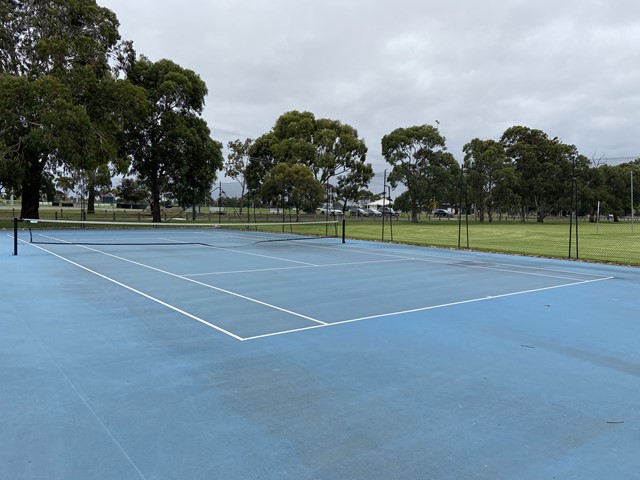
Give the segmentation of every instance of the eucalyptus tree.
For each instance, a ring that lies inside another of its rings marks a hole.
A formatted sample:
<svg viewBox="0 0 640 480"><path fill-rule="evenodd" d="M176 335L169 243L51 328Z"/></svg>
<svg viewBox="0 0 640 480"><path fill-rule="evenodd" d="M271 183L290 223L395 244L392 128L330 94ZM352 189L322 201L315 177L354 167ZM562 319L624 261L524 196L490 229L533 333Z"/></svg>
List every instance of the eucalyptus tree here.
<svg viewBox="0 0 640 480"><path fill-rule="evenodd" d="M22 77L0 74L0 133L6 146L0 160L4 166L3 170L9 175L4 181L10 183L22 196L21 218L39 218L39 202L48 171L61 166L80 168L87 163L88 143L86 139L91 136L91 123L86 111L80 106L73 103L70 92L57 78L46 76L32 80Z"/></svg>
<svg viewBox="0 0 640 480"><path fill-rule="evenodd" d="M517 177L517 186L515 190L521 201L521 217L524 222L528 210L532 207L536 210L536 217L538 222L542 222L551 211L568 208L571 195L571 185L576 175L581 174L588 166L588 160L579 154L575 146L562 143L558 138L551 138L543 131L521 126L515 126L506 130L503 134L500 141L503 145L508 159L513 162Z"/></svg>
<svg viewBox="0 0 640 480"><path fill-rule="evenodd" d="M471 196L470 200L474 202L479 212L479 220L483 222L486 214L489 222L492 222L495 208L508 206L512 191L515 186L515 172L512 164L508 159L503 145L495 140L482 140L476 138L462 147L465 154L464 167L466 173L465 177L469 192Z"/></svg>
<svg viewBox="0 0 640 480"><path fill-rule="evenodd" d="M51 175L61 170L66 174L79 171L92 171L112 157L118 149L117 138L121 125L121 116L133 106L140 105L141 93L133 91L117 81L117 72L131 55L132 49L129 43L120 41L117 18L113 12L96 4L95 0L20 0L0 3L0 111L0 167L1 183L10 183L22 196L22 217L38 217L39 195L47 173ZM122 110L112 108L113 104L123 106Z"/></svg>
<svg viewBox="0 0 640 480"><path fill-rule="evenodd" d="M322 201L324 192L321 183L315 179L312 172L308 167L298 164L293 165L285 163L280 163L273 168L266 176L261 188L262 192L262 198L266 201L283 208L289 205L296 209L296 220L300 211L313 211Z"/></svg>
<svg viewBox="0 0 640 480"><path fill-rule="evenodd" d="M309 112L290 111L280 115L271 131L257 138L251 150L251 159L248 171L249 187L256 190L268 172L278 163L299 164L307 166L311 171L315 179L326 187L331 178L344 178L343 185L352 180L366 187L373 176L371 165L366 163L367 148L365 142L359 138L357 130L351 126L332 119L316 119L313 113Z"/></svg>
<svg viewBox="0 0 640 480"><path fill-rule="evenodd" d="M445 139L436 128L430 125L423 125L406 128L399 128L386 135L382 139L382 154L386 160L393 168L388 178L389 182L395 188L400 182L407 187L412 222L418 223L418 214L422 209L431 206L433 202L440 203L451 203L455 202L459 184L460 167L452 155L446 151Z"/></svg>
<svg viewBox="0 0 640 480"><path fill-rule="evenodd" d="M373 170L371 164L360 164L351 171L338 177L337 184L335 187L336 196L341 200L343 207L343 213L350 203L366 198L370 193L367 188L373 175Z"/></svg>
<svg viewBox="0 0 640 480"><path fill-rule="evenodd" d="M153 222L161 222L160 206L162 193L172 193L181 205L194 205L208 198L217 172L223 166L222 145L212 139L207 124L201 117L207 92L207 86L196 73L165 59L156 63L142 56L131 67L128 78L133 84L144 89L147 95L147 114L143 121L139 122L128 137L127 148L131 156L131 170L150 191Z"/></svg>
<svg viewBox="0 0 640 480"><path fill-rule="evenodd" d="M226 176L235 180L241 186L241 192L239 206L241 215L245 197L245 193L247 186L247 170L249 165L250 153L253 143L252 138L248 138L243 141L238 139L233 141L228 142L228 147L230 151L224 164L224 171Z"/></svg>
<svg viewBox="0 0 640 480"><path fill-rule="evenodd" d="M601 200L603 209L614 216L614 221L618 222L622 216L631 214L632 207L635 210L634 215L637 217L638 204L640 203L640 159L616 165L601 165L597 170L601 172L606 187L602 193L603 197L598 199ZM634 205L631 204L632 198Z"/></svg>

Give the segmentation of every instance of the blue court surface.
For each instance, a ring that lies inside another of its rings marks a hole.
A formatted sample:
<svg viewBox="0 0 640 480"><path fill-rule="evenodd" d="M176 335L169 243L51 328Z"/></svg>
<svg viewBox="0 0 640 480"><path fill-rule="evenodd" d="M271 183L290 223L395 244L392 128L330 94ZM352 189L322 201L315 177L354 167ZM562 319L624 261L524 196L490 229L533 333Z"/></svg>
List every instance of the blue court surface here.
<svg viewBox="0 0 640 480"><path fill-rule="evenodd" d="M12 256L12 237L5 230L1 236L2 302L0 316L0 479L316 479L320 480L459 479L579 479L608 480L640 478L640 270L636 268L397 245L334 239L256 243L235 241L224 247L205 245L19 245L19 256Z"/></svg>

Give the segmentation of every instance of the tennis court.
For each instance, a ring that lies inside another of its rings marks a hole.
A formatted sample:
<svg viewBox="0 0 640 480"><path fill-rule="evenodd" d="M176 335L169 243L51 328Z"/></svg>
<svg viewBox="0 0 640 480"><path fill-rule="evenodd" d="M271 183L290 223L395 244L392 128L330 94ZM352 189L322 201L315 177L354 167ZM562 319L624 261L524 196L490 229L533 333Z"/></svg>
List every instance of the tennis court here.
<svg viewBox="0 0 640 480"><path fill-rule="evenodd" d="M417 247L327 238L297 238L284 232L271 233L217 230L189 232L190 240L150 229L113 232L89 231L83 245L69 244L64 230L45 232L50 244L20 244L19 256L11 256L12 235L2 235L4 284L1 318L0 461L6 478L159 479L187 478L300 479L447 479L634 478L640 466L640 373L639 270L634 268Z"/></svg>

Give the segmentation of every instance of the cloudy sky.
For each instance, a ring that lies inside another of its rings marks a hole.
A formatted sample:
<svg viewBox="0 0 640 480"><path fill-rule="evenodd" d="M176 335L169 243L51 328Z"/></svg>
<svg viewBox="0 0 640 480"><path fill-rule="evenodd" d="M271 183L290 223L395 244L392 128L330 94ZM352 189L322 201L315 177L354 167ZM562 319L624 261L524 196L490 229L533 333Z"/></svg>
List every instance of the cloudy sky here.
<svg viewBox="0 0 640 480"><path fill-rule="evenodd" d="M137 51L153 60L167 58L198 73L210 89L204 114L214 138L225 144L235 138L255 138L269 131L279 116L289 110L312 111L316 117L336 119L355 127L369 148L368 160L377 172L386 168L380 152L380 139L395 128L438 123L451 153L462 162L462 147L473 138L498 139L507 128L516 124L540 129L573 145L588 157L640 157L640 2L633 0L257 0L98 0L99 4L113 10L120 20L122 37L133 41Z"/></svg>

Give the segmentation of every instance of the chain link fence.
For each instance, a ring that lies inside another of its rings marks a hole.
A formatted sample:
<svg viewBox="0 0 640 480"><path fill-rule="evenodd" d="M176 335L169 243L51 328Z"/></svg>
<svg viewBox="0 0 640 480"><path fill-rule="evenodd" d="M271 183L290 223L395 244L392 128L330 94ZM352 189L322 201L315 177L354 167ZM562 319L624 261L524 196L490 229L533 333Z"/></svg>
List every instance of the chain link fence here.
<svg viewBox="0 0 640 480"><path fill-rule="evenodd" d="M494 211L491 222L485 217L481 222L481 215L469 198L465 183L461 180L459 190L452 195L448 202L435 199L426 207L420 209L415 223L400 197L406 190L401 184L394 189L384 183L385 171L377 172L369 186L370 193L346 206L328 188L325 202L330 208L344 212L347 238L403 243L459 249L466 249L633 265L640 266L640 222L638 218L638 209L640 202L640 164L634 158L602 159L592 167L598 174L614 167L620 167L616 181L599 189L593 189L589 178L574 178L563 199L556 203L563 208L548 213L542 222L538 222L535 211L525 215L518 211ZM325 220L330 215L326 211L298 212L262 204L245 194L240 183L228 180L215 184L209 202L195 208L171 206L169 201L163 208L162 220L181 219L187 221L216 222L262 222ZM121 209L114 205L97 205L94 219L149 221L147 210ZM77 209L61 207L41 210L43 218L74 218L78 216ZM356 206L378 211L383 192L387 193L384 203L396 211L391 215L364 215L350 210ZM16 207L3 204L0 208L3 217L11 218L17 215Z"/></svg>
<svg viewBox="0 0 640 480"><path fill-rule="evenodd" d="M525 214L521 211L494 211L490 222L485 214L484 220L475 205L469 200L465 183L461 181L457 202L444 203L434 202L430 209L423 209L418 216L418 223L413 223L408 212L402 212L386 226L385 239L396 242L527 255L562 258L640 266L640 224L638 217L638 207L640 203L640 164L633 158L604 159L593 166L594 171L587 176L568 179L571 186L564 194L564 198L556 199L555 204L562 206L548 212L541 223L536 212L532 210ZM594 188L594 178L603 177L608 181L602 181L598 188ZM618 167L615 176L611 176L611 167ZM383 234L381 230L375 239L382 240ZM597 169L610 169L605 173Z"/></svg>

